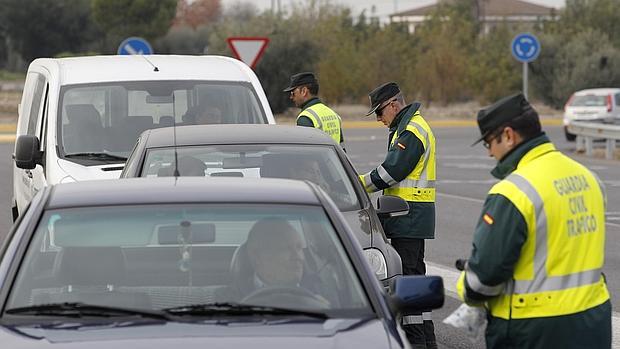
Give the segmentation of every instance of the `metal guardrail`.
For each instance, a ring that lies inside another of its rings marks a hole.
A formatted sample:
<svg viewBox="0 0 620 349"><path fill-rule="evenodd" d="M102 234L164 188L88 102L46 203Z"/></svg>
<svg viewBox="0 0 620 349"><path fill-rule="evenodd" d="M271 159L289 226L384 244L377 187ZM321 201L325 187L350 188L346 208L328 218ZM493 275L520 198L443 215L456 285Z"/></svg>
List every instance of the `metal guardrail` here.
<svg viewBox="0 0 620 349"><path fill-rule="evenodd" d="M578 151L585 151L586 155L593 155L593 143L594 139L605 139L606 143L605 152L605 159L613 159L616 146L616 141L620 139L620 125L614 124L607 124L590 122L572 121L567 126L568 131L576 135L576 147Z"/></svg>

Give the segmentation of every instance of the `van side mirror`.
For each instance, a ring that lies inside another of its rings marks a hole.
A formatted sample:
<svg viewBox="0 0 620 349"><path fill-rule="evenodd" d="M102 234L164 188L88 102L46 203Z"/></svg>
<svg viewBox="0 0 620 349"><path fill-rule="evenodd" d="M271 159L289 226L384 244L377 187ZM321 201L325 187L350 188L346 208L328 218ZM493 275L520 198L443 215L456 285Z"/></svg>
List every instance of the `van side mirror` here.
<svg viewBox="0 0 620 349"><path fill-rule="evenodd" d="M399 197L386 195L382 195L377 199L377 203L376 212L378 216L384 218L400 216L407 215L409 211L409 206L407 202L403 199Z"/></svg>
<svg viewBox="0 0 620 349"><path fill-rule="evenodd" d="M390 303L393 309L397 313L424 312L442 307L444 303L444 287L442 278L438 276L409 275L405 276L397 276L390 287Z"/></svg>
<svg viewBox="0 0 620 349"><path fill-rule="evenodd" d="M15 151L15 163L18 168L27 169L34 169L37 164L42 164L43 152L40 151L40 145L38 137L31 135L22 135L17 138L16 142Z"/></svg>

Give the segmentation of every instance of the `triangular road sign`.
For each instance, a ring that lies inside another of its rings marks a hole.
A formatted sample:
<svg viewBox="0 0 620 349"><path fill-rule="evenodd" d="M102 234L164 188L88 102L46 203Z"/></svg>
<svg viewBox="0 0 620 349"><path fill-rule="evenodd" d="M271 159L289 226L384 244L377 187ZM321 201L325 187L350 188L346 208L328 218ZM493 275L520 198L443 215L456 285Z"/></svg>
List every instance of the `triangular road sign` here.
<svg viewBox="0 0 620 349"><path fill-rule="evenodd" d="M227 39L228 44L236 58L244 62L253 69L262 55L269 41L269 39L265 37L231 37Z"/></svg>

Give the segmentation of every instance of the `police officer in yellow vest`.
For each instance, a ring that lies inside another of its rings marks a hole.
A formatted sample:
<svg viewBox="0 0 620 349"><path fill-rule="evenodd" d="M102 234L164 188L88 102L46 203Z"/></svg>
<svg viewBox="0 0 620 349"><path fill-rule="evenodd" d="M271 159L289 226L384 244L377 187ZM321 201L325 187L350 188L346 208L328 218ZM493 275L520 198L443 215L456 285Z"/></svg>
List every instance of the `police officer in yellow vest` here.
<svg viewBox="0 0 620 349"><path fill-rule="evenodd" d="M319 89L318 81L313 73L309 72L303 72L290 76L290 85L282 91L290 94L290 98L296 106L301 109L296 121L297 126L313 127L323 131L333 138L336 143L341 145L344 150L344 139L342 131L342 122L340 116L334 111L328 107L317 97Z"/></svg>
<svg viewBox="0 0 620 349"><path fill-rule="evenodd" d="M381 221L386 234L401 257L403 266L403 273L407 275L424 275L426 271L424 260L424 239L433 239L435 227L435 139L432 131L425 119L420 115L420 103L406 104L398 85L392 81L382 85L369 93L371 109L366 115L376 114L376 119L389 128L388 152L383 163L376 168L360 177L366 191L371 192L382 190L384 195L391 195L401 197L409 203L409 213L404 216L389 218ZM407 337L415 348L437 348L431 312L419 314L407 314L402 320Z"/></svg>
<svg viewBox="0 0 620 349"><path fill-rule="evenodd" d="M474 236L472 253L457 284L458 295L468 304L485 306L488 314L486 341L489 348L611 348L611 313L610 296L602 274L605 247L605 196L603 187L596 176L585 167L558 151L542 131L538 115L521 93L502 99L479 112L477 118L482 137L476 143L481 141L498 163L491 173L500 180L488 193Z"/></svg>

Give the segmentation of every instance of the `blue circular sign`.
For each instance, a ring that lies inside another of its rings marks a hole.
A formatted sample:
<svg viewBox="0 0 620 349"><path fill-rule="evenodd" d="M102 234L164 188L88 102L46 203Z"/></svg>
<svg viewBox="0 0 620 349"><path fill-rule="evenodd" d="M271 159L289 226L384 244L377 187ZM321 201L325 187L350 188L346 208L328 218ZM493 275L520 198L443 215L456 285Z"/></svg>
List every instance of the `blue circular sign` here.
<svg viewBox="0 0 620 349"><path fill-rule="evenodd" d="M538 56L540 52L541 47L539 42L537 38L533 34L527 33L521 33L516 36L513 40L511 46L512 51L512 55L519 61L524 63L534 61Z"/></svg>
<svg viewBox="0 0 620 349"><path fill-rule="evenodd" d="M118 51L117 49L117 54L122 55L146 55L153 54L153 50L150 44L145 39L138 37L129 37L122 42L119 46Z"/></svg>

